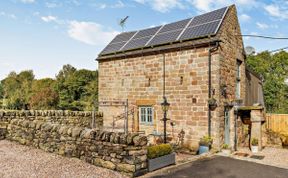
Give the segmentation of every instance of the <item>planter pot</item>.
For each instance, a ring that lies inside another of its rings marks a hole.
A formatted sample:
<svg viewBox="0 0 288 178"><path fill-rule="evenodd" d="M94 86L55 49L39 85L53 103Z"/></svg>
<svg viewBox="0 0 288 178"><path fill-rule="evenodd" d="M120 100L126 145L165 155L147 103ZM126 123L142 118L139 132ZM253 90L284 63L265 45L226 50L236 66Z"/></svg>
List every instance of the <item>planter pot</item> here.
<svg viewBox="0 0 288 178"><path fill-rule="evenodd" d="M215 110L217 108L217 104L213 105L209 105L210 110Z"/></svg>
<svg viewBox="0 0 288 178"><path fill-rule="evenodd" d="M205 145L200 145L199 148L199 155L201 155L201 154L209 152L210 149L209 146Z"/></svg>
<svg viewBox="0 0 288 178"><path fill-rule="evenodd" d="M231 154L231 150L229 149L222 149L222 153L225 155L230 155Z"/></svg>
<svg viewBox="0 0 288 178"><path fill-rule="evenodd" d="M175 164L175 153L171 153L171 154L166 155L156 158L152 159L148 159L148 171L150 172L155 170L158 169L174 164Z"/></svg>
<svg viewBox="0 0 288 178"><path fill-rule="evenodd" d="M257 153L258 151L258 146L251 146L251 149L252 153Z"/></svg>

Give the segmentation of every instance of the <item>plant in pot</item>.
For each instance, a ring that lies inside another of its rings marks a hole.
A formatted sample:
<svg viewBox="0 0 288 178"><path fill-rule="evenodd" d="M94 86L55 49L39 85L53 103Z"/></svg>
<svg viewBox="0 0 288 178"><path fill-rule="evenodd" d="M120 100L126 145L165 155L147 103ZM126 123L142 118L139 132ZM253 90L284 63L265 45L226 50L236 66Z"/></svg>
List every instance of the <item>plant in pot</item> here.
<svg viewBox="0 0 288 178"><path fill-rule="evenodd" d="M252 138L251 143L251 149L252 153L257 153L258 151L258 139L256 138Z"/></svg>
<svg viewBox="0 0 288 178"><path fill-rule="evenodd" d="M212 110L215 110L217 107L217 100L216 99L212 97L213 98L209 98L208 101L209 108Z"/></svg>
<svg viewBox="0 0 288 178"><path fill-rule="evenodd" d="M230 155L231 154L231 150L229 145L227 144L223 144L222 147L222 152L226 155Z"/></svg>
<svg viewBox="0 0 288 178"><path fill-rule="evenodd" d="M213 142L213 139L209 136L208 135L204 136L204 137L200 139L199 146L199 154L203 154L204 153L209 152L210 149Z"/></svg>
<svg viewBox="0 0 288 178"><path fill-rule="evenodd" d="M160 145L156 145L147 147L148 153L147 155L148 159L148 171L150 172L155 170L161 168L165 167L169 165L175 164L175 154L170 144L158 144Z"/></svg>

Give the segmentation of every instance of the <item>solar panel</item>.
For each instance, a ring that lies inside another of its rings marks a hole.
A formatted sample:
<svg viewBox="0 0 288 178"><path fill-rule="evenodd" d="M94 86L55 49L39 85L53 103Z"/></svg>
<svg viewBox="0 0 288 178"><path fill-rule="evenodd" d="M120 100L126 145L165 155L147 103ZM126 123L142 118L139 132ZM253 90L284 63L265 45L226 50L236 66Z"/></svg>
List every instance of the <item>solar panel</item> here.
<svg viewBox="0 0 288 178"><path fill-rule="evenodd" d="M110 42L110 44L113 43L124 42L129 40L136 32L137 31L132 31L134 32L125 32L118 35Z"/></svg>
<svg viewBox="0 0 288 178"><path fill-rule="evenodd" d="M104 49L100 54L100 55L129 50L137 49L145 47L153 46L170 43L178 41L187 40L191 40L197 38L204 37L210 35L216 35L218 29L223 20L223 18L229 7L225 7L208 13L191 18L168 24L138 31L128 32L122 33L116 36Z"/></svg>
<svg viewBox="0 0 288 178"><path fill-rule="evenodd" d="M190 20L191 19L187 19L180 21L164 25L163 27L159 32L159 33L163 33L169 31L175 31L173 30L183 29L187 24Z"/></svg>
<svg viewBox="0 0 288 178"><path fill-rule="evenodd" d="M205 14L194 17L194 18L190 24L189 23L189 27L195 26L198 25L209 22L217 20L222 19L223 15L228 7L224 7L226 8L222 8Z"/></svg>
<svg viewBox="0 0 288 178"><path fill-rule="evenodd" d="M145 47L145 44L150 40L151 36L147 37L146 37L135 39L133 38L132 40L128 42L122 50L128 50L135 49L143 47Z"/></svg>
<svg viewBox="0 0 288 178"><path fill-rule="evenodd" d="M219 21L216 21L200 25L188 28L187 28L181 36L179 40L186 40L195 38L200 37L201 37L214 34L218 26L221 21L222 20L217 20Z"/></svg>
<svg viewBox="0 0 288 178"><path fill-rule="evenodd" d="M182 31L182 29L179 30L170 32L169 32L158 34L146 45L148 46L153 46L167 43L175 41Z"/></svg>
<svg viewBox="0 0 288 178"><path fill-rule="evenodd" d="M159 30L161 26L157 26L159 27L155 27L143 30L141 30L132 38L135 39L145 37L152 36Z"/></svg>
<svg viewBox="0 0 288 178"><path fill-rule="evenodd" d="M120 50L121 48L126 42L121 42L117 43L111 43L106 46L102 51L101 54L106 54L115 52Z"/></svg>

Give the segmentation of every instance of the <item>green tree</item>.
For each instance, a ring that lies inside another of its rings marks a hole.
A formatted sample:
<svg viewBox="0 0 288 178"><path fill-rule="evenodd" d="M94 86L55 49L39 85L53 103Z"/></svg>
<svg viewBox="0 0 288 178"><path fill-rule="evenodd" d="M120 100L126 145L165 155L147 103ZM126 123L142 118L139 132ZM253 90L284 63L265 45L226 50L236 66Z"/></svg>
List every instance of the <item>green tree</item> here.
<svg viewBox="0 0 288 178"><path fill-rule="evenodd" d="M8 77L3 80L2 79L3 87L3 96L6 98L7 102L7 108L10 109L28 109L29 107L29 99L31 95L31 86L34 79L34 75L32 70L26 70L28 71L23 71L18 74L14 72L11 72L8 76Z"/></svg>
<svg viewBox="0 0 288 178"><path fill-rule="evenodd" d="M1 81L0 84L0 108L3 108L3 102L4 96L3 85Z"/></svg>
<svg viewBox="0 0 288 178"><path fill-rule="evenodd" d="M94 86L97 84L97 72L95 71L86 70L86 69L77 70L73 67L70 65L64 65L63 68L56 77L57 82L56 87L59 94L59 106L61 109L80 110L90 110L92 107L93 101L95 98L97 91L97 87Z"/></svg>
<svg viewBox="0 0 288 178"><path fill-rule="evenodd" d="M255 55L249 56L247 59L247 65L253 70L259 74L264 78L264 82L263 86L265 103L268 112L283 113L288 113L288 96L287 90L288 92L288 87L284 80L288 78L288 52L282 51L272 54L266 51Z"/></svg>
<svg viewBox="0 0 288 178"><path fill-rule="evenodd" d="M33 81L32 88L32 94L30 98L29 103L31 107L31 109L43 110L48 109L57 109L58 99L58 94L55 90L55 86L56 82L55 80L48 78L44 78L46 79L35 80Z"/></svg>

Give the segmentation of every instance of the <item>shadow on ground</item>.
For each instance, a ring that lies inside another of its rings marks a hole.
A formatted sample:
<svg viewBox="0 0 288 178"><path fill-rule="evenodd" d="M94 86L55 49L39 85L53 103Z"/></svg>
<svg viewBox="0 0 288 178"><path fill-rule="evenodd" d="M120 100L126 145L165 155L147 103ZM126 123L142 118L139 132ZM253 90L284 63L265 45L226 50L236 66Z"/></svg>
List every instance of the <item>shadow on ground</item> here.
<svg viewBox="0 0 288 178"><path fill-rule="evenodd" d="M288 178L288 170L280 168L264 165L246 161L238 160L231 158L218 156L216 157L208 158L183 165L176 168L170 170L166 174L151 176L154 178L160 178L164 177L171 178Z"/></svg>

